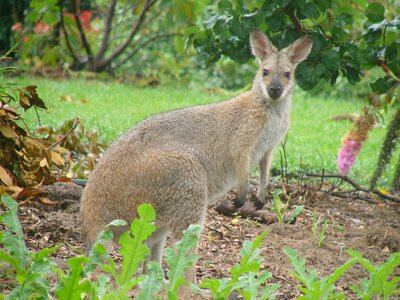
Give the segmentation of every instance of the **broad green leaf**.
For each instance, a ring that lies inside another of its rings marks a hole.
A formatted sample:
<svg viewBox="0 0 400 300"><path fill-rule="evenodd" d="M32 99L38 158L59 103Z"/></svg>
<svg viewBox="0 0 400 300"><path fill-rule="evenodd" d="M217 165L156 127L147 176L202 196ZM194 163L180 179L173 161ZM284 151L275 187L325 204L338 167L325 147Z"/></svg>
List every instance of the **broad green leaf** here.
<svg viewBox="0 0 400 300"><path fill-rule="evenodd" d="M139 266L150 253L150 251L144 242L156 229L153 221L155 218L155 212L151 205L145 203L140 205L138 208L138 218L134 219L131 225L131 230L122 234L119 240L119 244L121 245L120 252L123 257L123 260L121 266L121 273L116 278L120 287L127 284L131 279L132 275L137 271Z"/></svg>
<svg viewBox="0 0 400 300"><path fill-rule="evenodd" d="M67 262L70 268L69 272L65 277L61 279L57 285L54 290L55 294L59 300L73 300L81 298L82 293L90 293L90 284L88 280L82 278L82 274L84 266L88 259L84 256L75 256L77 257L69 258Z"/></svg>
<svg viewBox="0 0 400 300"><path fill-rule="evenodd" d="M365 12L366 15L369 20L375 23L382 21L384 19L384 15L385 9L383 5L379 3L375 2L371 2L373 3L370 3Z"/></svg>
<svg viewBox="0 0 400 300"><path fill-rule="evenodd" d="M184 276L186 271L196 263L198 256L192 250L197 246L201 227L200 225L191 225L184 231L183 238L172 247L165 250L165 260L170 270L168 273L168 277L169 281L167 289L171 296L175 294L179 288L184 282Z"/></svg>
<svg viewBox="0 0 400 300"><path fill-rule="evenodd" d="M147 264L148 271L144 278L138 285L141 291L134 299L141 300L150 300L155 299L155 294L161 290L164 279L164 272L160 265L156 262L151 262Z"/></svg>

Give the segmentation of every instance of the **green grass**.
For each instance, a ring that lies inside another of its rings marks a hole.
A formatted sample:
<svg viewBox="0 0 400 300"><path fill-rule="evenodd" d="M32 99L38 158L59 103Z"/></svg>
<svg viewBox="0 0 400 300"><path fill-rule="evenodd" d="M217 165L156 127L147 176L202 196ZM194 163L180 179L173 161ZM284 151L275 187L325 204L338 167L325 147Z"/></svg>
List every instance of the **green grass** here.
<svg viewBox="0 0 400 300"><path fill-rule="evenodd" d="M16 83L23 84L34 84L38 86L38 92L48 106L49 113L40 113L42 124L50 124L57 127L66 119L77 117L81 118L88 127L100 129L105 139L110 142L118 137L122 133L148 116L161 112L194 105L205 104L223 100L228 97L222 95L206 92L200 88L190 88L179 86L164 86L153 88L142 88L115 82L88 81L79 79L57 80L42 78L19 78ZM299 169L300 165L307 166L308 170L319 172L324 168L329 172L336 172L336 155L341 144L341 140L351 125L349 121L331 121L330 118L339 114L353 113L358 114L363 105L362 101L347 101L335 99L326 99L310 96L305 92L298 90L293 101L292 124L288 137L286 148L290 172ZM365 184L372 175L385 129L381 125L373 130L350 173L350 176ZM386 186L390 181L389 176L395 171L392 164L386 172L379 185ZM280 169L280 159L279 151L275 151L274 167ZM37 123L34 112L30 112L27 119L28 123L32 124ZM71 98L71 102L61 100L67 96Z"/></svg>

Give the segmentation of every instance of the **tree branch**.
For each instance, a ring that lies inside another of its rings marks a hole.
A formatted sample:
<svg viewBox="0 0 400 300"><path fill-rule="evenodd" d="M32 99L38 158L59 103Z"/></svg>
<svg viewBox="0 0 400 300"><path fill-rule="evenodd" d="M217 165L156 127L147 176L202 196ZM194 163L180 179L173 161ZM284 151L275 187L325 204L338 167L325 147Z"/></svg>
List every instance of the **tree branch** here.
<svg viewBox="0 0 400 300"><path fill-rule="evenodd" d="M103 57L108 47L111 29L112 21L114 16L116 4L117 0L112 0L112 1L107 12L107 14L104 24L105 22L105 27L103 36L99 50L96 56L96 61L97 61Z"/></svg>
<svg viewBox="0 0 400 300"><path fill-rule="evenodd" d="M142 10L141 11L136 22L133 27L129 34L128 39L127 37L126 41L116 48L110 56L101 62L100 61L99 65L100 70L108 65L120 55L122 54L124 50L128 47L132 40L139 30L145 18L147 11L158 1L156 0L146 0Z"/></svg>
<svg viewBox="0 0 400 300"><path fill-rule="evenodd" d="M83 44L83 46L87 54L89 63L93 61L93 57L91 49L89 44L86 38L82 25L80 21L76 4L76 0L72 0L71 2L73 11L75 17L75 21L77 26L79 35Z"/></svg>
<svg viewBox="0 0 400 300"><path fill-rule="evenodd" d="M346 176L342 176L338 174L323 174L325 175L310 173L306 173L307 176L312 177L316 177L333 178L339 178L346 182L352 186L358 191L361 191L367 193L372 193L385 199L391 201L400 203L400 199L399 198L392 195L382 193L382 192L376 189L369 189L362 186L357 183L348 177Z"/></svg>
<svg viewBox="0 0 400 300"><path fill-rule="evenodd" d="M177 33L171 33L167 34L162 34L156 35L144 41L138 45L136 45L132 52L129 54L121 61L113 67L113 69L117 69L118 68L124 64L138 53L143 47L152 42L158 39L176 36L180 36L183 34Z"/></svg>
<svg viewBox="0 0 400 300"><path fill-rule="evenodd" d="M299 20L295 14L293 9L286 7L284 10L287 15L288 15L292 22L294 26L296 31L299 32L306 32L308 31Z"/></svg>
<svg viewBox="0 0 400 300"><path fill-rule="evenodd" d="M64 19L63 8L64 0L60 0L60 6L59 4L60 12L60 24L66 41L67 47L74 61L77 65L81 65L82 63L81 61L75 53L69 40L68 34L65 27Z"/></svg>

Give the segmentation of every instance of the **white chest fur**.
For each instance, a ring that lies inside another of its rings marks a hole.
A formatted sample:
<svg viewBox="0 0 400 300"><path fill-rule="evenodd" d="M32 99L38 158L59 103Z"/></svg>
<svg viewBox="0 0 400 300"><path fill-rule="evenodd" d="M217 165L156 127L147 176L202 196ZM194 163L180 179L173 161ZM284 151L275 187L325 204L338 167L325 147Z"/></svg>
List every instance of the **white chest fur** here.
<svg viewBox="0 0 400 300"><path fill-rule="evenodd" d="M253 151L251 163L251 167L257 165L266 152L273 149L277 144L281 142L290 126L291 96L286 99L282 99L277 103L273 103L269 108L269 116L268 121L266 125L261 133Z"/></svg>

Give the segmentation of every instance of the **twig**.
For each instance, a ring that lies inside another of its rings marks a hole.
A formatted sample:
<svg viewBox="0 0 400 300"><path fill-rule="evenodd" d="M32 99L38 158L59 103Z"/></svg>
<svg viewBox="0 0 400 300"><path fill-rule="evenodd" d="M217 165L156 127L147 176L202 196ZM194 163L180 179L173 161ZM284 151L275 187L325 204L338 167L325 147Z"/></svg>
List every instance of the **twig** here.
<svg viewBox="0 0 400 300"><path fill-rule="evenodd" d="M345 191L343 192L332 192L331 195L334 196L342 198L347 198L345 199L354 198L359 199L373 204L377 204L377 202L365 197L363 197L360 195L355 194L355 191Z"/></svg>
<svg viewBox="0 0 400 300"><path fill-rule="evenodd" d="M355 188L356 190L361 191L368 193L372 193L381 197L387 200L388 200L400 203L400 199L399 198L392 195L387 195L376 189L371 189L373 190L364 187L360 185L353 180L351 179L347 176L342 176L338 174L324 174L325 179L326 178L336 178L341 179L349 184ZM310 173L306 173L307 176L312 177L322 177L322 174Z"/></svg>
<svg viewBox="0 0 400 300"><path fill-rule="evenodd" d="M74 122L70 129L57 141L51 145L50 144L49 149L51 149L57 146L63 142L72 132L76 127L79 124L80 120L79 118L75 118Z"/></svg>

